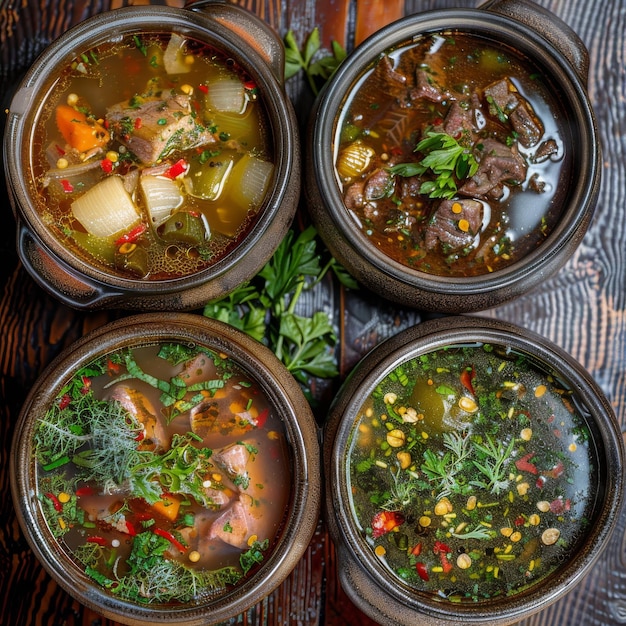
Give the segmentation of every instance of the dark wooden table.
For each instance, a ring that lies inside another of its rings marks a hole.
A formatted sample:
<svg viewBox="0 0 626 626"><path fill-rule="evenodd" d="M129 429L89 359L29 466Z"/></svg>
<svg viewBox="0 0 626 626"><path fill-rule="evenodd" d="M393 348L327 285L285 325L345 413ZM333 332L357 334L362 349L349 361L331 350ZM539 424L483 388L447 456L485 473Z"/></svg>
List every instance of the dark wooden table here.
<svg viewBox="0 0 626 626"><path fill-rule="evenodd" d="M590 371L610 399L621 425L626 425L626 0L537 0L570 25L581 36L590 53L589 93L596 111L604 150L603 181L595 219L578 251L560 273L527 296L481 315L505 319L538 331L568 351ZM16 521L9 493L8 458L13 426L24 398L38 374L60 350L88 330L127 313L120 311L80 313L58 304L37 287L18 262L15 252L15 226L5 187L1 189L0 281L3 287L0 302L0 468L0 622L9 626L114 626L113 622L85 609L54 584L30 552ZM318 25L325 49L335 40L349 51L371 32L404 14L438 8L477 5L473 0L308 0L239 0L241 4L266 20L282 36L291 29L300 43ZM340 587L334 550L321 521L309 549L291 576L268 598L236 621L245 624L366 625L372 623L355 609ZM73 24L93 14L129 4L146 4L146 0L67 0L59 3L46 0L0 0L0 99L5 110L16 82L43 47ZM623 514L611 544L583 584L544 612L522 623L526 626L608 626L626 623L626 519ZM408 324L418 323L427 316L417 311L399 310L363 290L347 292L335 285L326 286L316 298L333 307L341 339L338 360L343 377L366 350ZM285 84L303 127L314 98L302 77L296 77ZM318 420L323 421L324 403L332 394L332 385L318 409ZM179 0L167 0L167 4L181 6Z"/></svg>

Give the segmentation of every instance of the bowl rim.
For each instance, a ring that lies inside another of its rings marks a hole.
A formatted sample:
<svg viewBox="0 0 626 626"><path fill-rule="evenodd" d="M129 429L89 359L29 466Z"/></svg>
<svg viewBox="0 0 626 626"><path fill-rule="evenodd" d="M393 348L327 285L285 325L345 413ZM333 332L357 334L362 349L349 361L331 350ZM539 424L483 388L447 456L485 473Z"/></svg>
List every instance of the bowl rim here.
<svg viewBox="0 0 626 626"><path fill-rule="evenodd" d="M326 479L325 513L331 535L346 565L345 586L351 590L365 612L369 611L384 624L420 624L420 614L427 625L468 623L511 624L543 609L564 595L587 574L606 546L617 523L624 497L624 444L618 423L610 403L588 372L564 350L538 334L510 323L495 319L467 316L451 316L426 321L399 333L376 347L359 362L340 390L332 407L324 435L323 454ZM597 510L595 524L569 564L552 572L546 579L517 594L473 604L446 602L397 583L397 579L373 562L371 547L363 543L349 505L344 457L345 446L358 419L359 407L378 382L400 363L448 345L465 343L471 341L504 344L529 355L548 369L553 369L574 390L588 414L583 416L593 427L604 448L597 453L606 456L606 466L600 478L605 488L603 500L595 503ZM384 618L394 613L394 621L385 622ZM384 588L384 608L380 600Z"/></svg>
<svg viewBox="0 0 626 626"><path fill-rule="evenodd" d="M17 220L57 264L113 291L135 295L169 294L201 287L209 281L219 278L241 263L241 255L254 246L258 258L267 260L272 252L266 246L256 245L268 233L273 222L280 223L282 232L286 230L296 209L300 167L299 132L293 108L268 61L262 57L260 52L242 38L225 22L199 10L161 5L144 5L114 9L91 16L73 26L46 47L30 67L16 89L9 107L4 139L5 171ZM169 32L173 30L189 35L231 56L258 85L265 113L272 130L270 135L275 168L272 184L254 222L237 244L215 263L204 269L185 276L159 280L129 278L112 273L68 251L39 217L29 187L21 173L23 160L28 160L23 146L33 128L25 128L25 122L40 119L42 98L32 96L41 92L47 94L54 87L50 82L57 68L75 58L77 49L83 50L117 39L122 35L143 32ZM291 197L295 200L289 208L285 207L284 200Z"/></svg>
<svg viewBox="0 0 626 626"><path fill-rule="evenodd" d="M553 265L571 242L581 239L591 220L599 192L601 172L601 151L599 133L594 113L587 95L583 77L551 42L530 27L512 18L479 7L474 9L442 9L409 15L378 31L362 42L339 68L320 96L309 125L307 161L313 172L305 184L315 186L310 204L314 218L329 220L345 239L344 254L358 255L367 250L366 264L384 277L424 292L426 296L443 291L459 297L488 294L498 290L518 289L521 281L532 282L531 287L545 280L547 271L554 273ZM357 227L343 204L330 151L320 150L318 146L336 146L337 120L355 82L383 52L411 42L415 37L442 31L456 31L474 33L496 42L501 41L528 57L546 72L568 97L568 112L578 123L575 129L589 146L590 150L577 149L576 172L580 173L569 196L568 204L547 239L521 259L504 268L485 274L460 278L436 275L413 269L392 259L377 249ZM329 218L320 218L318 203L326 205Z"/></svg>
<svg viewBox="0 0 626 626"><path fill-rule="evenodd" d="M321 478L318 430L311 409L298 384L269 349L235 328L221 322L190 313L142 313L105 324L69 346L46 367L33 386L18 417L13 437L9 471L12 496L19 524L31 548L44 568L61 587L80 602L112 619L135 626L160 623L192 626L223 621L243 612L272 592L291 572L307 548L317 526L321 501ZM282 417L293 467L289 514L278 534L274 548L258 571L235 588L215 599L178 606L166 605L144 606L117 598L91 581L49 531L36 497L36 471L33 459L32 437L35 419L49 404L54 395L80 366L121 347L152 344L168 340L202 344L219 353L223 353L260 385L269 402Z"/></svg>

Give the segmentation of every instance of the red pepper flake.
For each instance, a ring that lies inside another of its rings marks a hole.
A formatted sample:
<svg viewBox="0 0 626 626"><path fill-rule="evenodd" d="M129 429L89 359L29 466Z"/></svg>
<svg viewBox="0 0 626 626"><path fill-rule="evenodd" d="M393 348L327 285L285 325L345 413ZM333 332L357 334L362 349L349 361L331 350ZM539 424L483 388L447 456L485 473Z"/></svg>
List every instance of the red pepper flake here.
<svg viewBox="0 0 626 626"><path fill-rule="evenodd" d="M127 532L130 536L136 536L137 532L134 525L130 522L131 521L126 520L126 524Z"/></svg>
<svg viewBox="0 0 626 626"><path fill-rule="evenodd" d="M55 149L59 155L60 156L64 156L66 153L64 149L60 146L57 144L56 143L54 147Z"/></svg>
<svg viewBox="0 0 626 626"><path fill-rule="evenodd" d="M100 536L91 536L86 539L87 542L94 543L101 546L105 546L107 543L105 538Z"/></svg>
<svg viewBox="0 0 626 626"><path fill-rule="evenodd" d="M113 163L110 159L106 158L105 158L101 160L100 165L102 170L107 174L112 172L113 168Z"/></svg>
<svg viewBox="0 0 626 626"><path fill-rule="evenodd" d="M66 179L62 179L61 178L60 183L65 193L72 193L74 190L74 188L70 181Z"/></svg>
<svg viewBox="0 0 626 626"><path fill-rule="evenodd" d="M49 492L44 495L52 502L54 509L58 512L62 512L63 508L62 504L61 504L56 495L50 492Z"/></svg>
<svg viewBox="0 0 626 626"><path fill-rule="evenodd" d="M198 88L202 93L207 94L208 92L208 86L204 84L200 84L199 83Z"/></svg>
<svg viewBox="0 0 626 626"><path fill-rule="evenodd" d="M421 553L422 549L422 545L423 544L419 543L414 546L415 547L411 550L411 554L414 556L419 556Z"/></svg>
<svg viewBox="0 0 626 626"><path fill-rule="evenodd" d="M403 516L400 512L386 511L376 513L372 521L372 537L377 538L393 530L405 521L404 514Z"/></svg>
<svg viewBox="0 0 626 626"><path fill-rule="evenodd" d="M154 529L154 533L168 540L175 547L181 552L184 552L188 549L180 542L169 532L162 529L158 528Z"/></svg>
<svg viewBox="0 0 626 626"><path fill-rule="evenodd" d="M473 381L476 375L473 365L471 369L464 369L460 376L460 381L465 388L473 395L475 395L475 391L473 387L472 381Z"/></svg>
<svg viewBox="0 0 626 626"><path fill-rule="evenodd" d="M62 396L62 397L59 403L59 409L62 410L68 407L71 402L71 396L67 393Z"/></svg>
<svg viewBox="0 0 626 626"><path fill-rule="evenodd" d="M135 440L136 441L140 442L144 440L145 436L145 430L141 430L136 437Z"/></svg>
<svg viewBox="0 0 626 626"><path fill-rule="evenodd" d="M94 491L92 487L88 486L84 486L77 489L76 488L75 494L77 497L81 497L93 495Z"/></svg>
<svg viewBox="0 0 626 626"><path fill-rule="evenodd" d="M142 124L142 119L139 117L137 117L134 122L134 127L136 130L141 128Z"/></svg>
<svg viewBox="0 0 626 626"><path fill-rule="evenodd" d="M133 243L147 230L147 226L143 223L141 223L130 231L119 238L115 243L116 246L120 246L126 243Z"/></svg>
<svg viewBox="0 0 626 626"><path fill-rule="evenodd" d="M171 179L174 179L186 173L188 169L188 164L184 159L180 159L167 170L165 171L163 175Z"/></svg>
<svg viewBox="0 0 626 626"><path fill-rule="evenodd" d="M107 359L107 373L110 375L114 376L118 375L121 371L121 364L117 363L114 363L111 359Z"/></svg>
<svg viewBox="0 0 626 626"><path fill-rule="evenodd" d="M416 571L420 578L425 581L429 581L429 576L426 565L422 562L417 562L416 565Z"/></svg>
<svg viewBox="0 0 626 626"><path fill-rule="evenodd" d="M540 489L541 489L545 486L546 480L547 479L543 476L539 476L537 479L536 483L536 487Z"/></svg>
<svg viewBox="0 0 626 626"><path fill-rule="evenodd" d="M552 469L545 473L548 475L548 476L555 479L560 477L564 472L565 468L562 462L560 460Z"/></svg>
<svg viewBox="0 0 626 626"><path fill-rule="evenodd" d="M526 521L524 517L521 515L519 515L514 521L514 525L516 526L520 526L524 525Z"/></svg>
<svg viewBox="0 0 626 626"><path fill-rule="evenodd" d="M82 380L83 386L80 391L84 395L85 395L90 391L91 385L91 380L90 378L86 376L82 376Z"/></svg>
<svg viewBox="0 0 626 626"><path fill-rule="evenodd" d="M515 465L518 470L528 472L535 475L538 474L538 469L534 464L530 462L530 459L536 455L532 452L527 454L515 462Z"/></svg>
<svg viewBox="0 0 626 626"><path fill-rule="evenodd" d="M446 554L451 552L451 548L446 544L437 540L434 544L433 551L436 555L441 553Z"/></svg>

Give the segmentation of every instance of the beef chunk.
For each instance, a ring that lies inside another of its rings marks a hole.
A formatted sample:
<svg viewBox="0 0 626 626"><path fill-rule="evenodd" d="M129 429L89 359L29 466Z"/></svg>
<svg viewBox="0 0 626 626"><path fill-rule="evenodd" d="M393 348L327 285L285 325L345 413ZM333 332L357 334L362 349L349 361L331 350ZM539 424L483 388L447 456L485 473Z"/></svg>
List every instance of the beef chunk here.
<svg viewBox="0 0 626 626"><path fill-rule="evenodd" d="M443 122L443 132L457 139L464 134L474 135L475 130L472 111L467 106L463 106L457 102L453 102Z"/></svg>
<svg viewBox="0 0 626 626"><path fill-rule="evenodd" d="M115 136L131 150L143 163L152 164L177 149L183 150L216 143L217 139L209 130L197 123L190 106L190 98L183 94L162 98L136 98L114 105L108 109L106 116L109 126Z"/></svg>
<svg viewBox="0 0 626 626"><path fill-rule="evenodd" d="M470 179L459 189L459 193L464 196L498 198L502 196L504 183L520 184L525 180L527 171L527 164L515 145L510 147L493 139L486 139L477 146L477 159L480 165L474 176Z"/></svg>
<svg viewBox="0 0 626 626"><path fill-rule="evenodd" d="M248 538L252 533L251 527L252 525L247 513L246 508L241 501L235 501L231 506L224 510L216 520L212 524L208 534L209 539L217 538L228 544L241 549L246 547Z"/></svg>
<svg viewBox="0 0 626 626"><path fill-rule="evenodd" d="M483 221L483 205L481 201L470 199L462 199L458 200L444 200L439 203L429 221L425 235L424 242L427 249L431 250L441 244L446 252L452 252L459 251L471 245L480 229Z"/></svg>
<svg viewBox="0 0 626 626"><path fill-rule="evenodd" d="M525 147L535 146L544 134L544 128L529 102L520 94L511 79L505 78L487 86L484 91L484 95L489 105L489 111L494 117L506 116L518 136L519 143Z"/></svg>
<svg viewBox="0 0 626 626"><path fill-rule="evenodd" d="M370 176L366 180L364 188L364 197L365 201L376 200L387 196L393 188L393 177L387 169L381 169L383 168L374 170Z"/></svg>
<svg viewBox="0 0 626 626"><path fill-rule="evenodd" d="M448 97L450 95L437 84L429 73L423 69L419 68L416 71L416 87L411 90L410 95L411 99L415 100L420 99L424 99L433 102L440 102Z"/></svg>
<svg viewBox="0 0 626 626"><path fill-rule="evenodd" d="M532 158L533 162L538 163L544 162L553 156L558 154L559 151L557 142L552 138L542 142L540 145L539 145Z"/></svg>

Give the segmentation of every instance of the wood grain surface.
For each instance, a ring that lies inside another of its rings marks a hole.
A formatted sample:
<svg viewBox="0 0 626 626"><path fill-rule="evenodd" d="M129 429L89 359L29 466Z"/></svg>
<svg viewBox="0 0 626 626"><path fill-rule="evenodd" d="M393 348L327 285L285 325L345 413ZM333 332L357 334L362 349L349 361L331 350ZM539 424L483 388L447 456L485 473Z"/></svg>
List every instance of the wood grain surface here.
<svg viewBox="0 0 626 626"><path fill-rule="evenodd" d="M590 52L589 94L596 113L603 149L603 179L595 218L580 248L561 271L527 296L481 315L509 320L540 333L565 349L586 367L610 399L622 428L626 425L626 0L537 0L577 31ZM23 401L40 371L65 347L82 334L125 312L81 313L64 307L40 290L19 264L15 251L15 225L5 186L0 185L1 218L0 261L0 441L0 622L8 626L116 626L110 621L84 608L56 586L34 558L18 526L10 499L8 464L13 427ZM317 533L293 574L267 599L234 621L241 624L358 626L373 624L350 603L338 581L335 551L320 520ZM318 25L325 48L336 40L349 50L374 30L407 13L450 7L473 7L478 3L461 0L316 0L242 0L238 3L264 18L282 37L290 28L300 42ZM17 81L43 48L72 25L98 12L147 1L117 0L88 1L0 0L0 101L4 112ZM522 624L526 626L609 626L626 624L626 518L623 513L611 544L587 578L565 598ZM312 308L332 306L341 335L338 359L344 377L362 354L386 337L427 317L418 311L400 310L365 291L349 292L326 282L307 304ZM304 129L313 98L303 79L297 76L285 85ZM322 391L318 419L323 423L325 403L332 397L333 387ZM159 3L182 6L183 2L171 0ZM304 205L299 219L307 219Z"/></svg>

